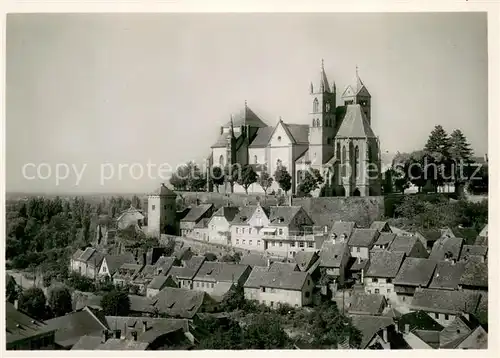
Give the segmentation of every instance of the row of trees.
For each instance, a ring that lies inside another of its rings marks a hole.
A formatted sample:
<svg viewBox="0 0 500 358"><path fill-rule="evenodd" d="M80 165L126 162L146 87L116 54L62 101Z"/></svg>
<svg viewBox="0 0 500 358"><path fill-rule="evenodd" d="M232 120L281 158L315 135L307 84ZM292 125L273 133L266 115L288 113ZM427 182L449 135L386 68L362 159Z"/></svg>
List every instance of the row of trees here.
<svg viewBox="0 0 500 358"><path fill-rule="evenodd" d="M418 191L432 192L446 184L454 184L456 193L461 193L464 186L469 183L473 186L487 187L487 166L483 165L476 171L477 166L473 160L473 152L464 134L458 129L454 130L449 136L442 126L438 125L432 130L423 149L409 153L398 153L393 160L392 166L385 174L385 179L383 185L384 193L389 193L393 191L402 192L412 184L418 187Z"/></svg>
<svg viewBox="0 0 500 358"><path fill-rule="evenodd" d="M249 188L254 184L258 184L262 189L266 196L274 181L275 181L283 192L288 193L292 186L292 177L285 166L282 165L278 166L273 176L264 168L258 173L254 166L248 164L243 166L235 165L223 167L216 166L211 169L209 181L216 189L218 193L221 186L228 184L233 189L235 184L242 186L247 194ZM176 190L193 191L202 191L206 189L207 181L206 174L193 162L189 162L183 166L179 167L170 179L170 183ZM299 175L300 180L298 187L298 192L300 196L306 196L318 188L323 182L323 178L318 169L304 171Z"/></svg>

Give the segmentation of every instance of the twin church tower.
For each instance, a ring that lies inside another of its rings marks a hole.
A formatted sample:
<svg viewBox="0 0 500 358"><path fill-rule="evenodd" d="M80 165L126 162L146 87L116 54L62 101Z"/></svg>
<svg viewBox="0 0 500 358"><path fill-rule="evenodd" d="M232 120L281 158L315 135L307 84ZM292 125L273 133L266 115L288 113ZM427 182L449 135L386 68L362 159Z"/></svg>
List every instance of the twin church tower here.
<svg viewBox="0 0 500 358"><path fill-rule="evenodd" d="M249 108L246 101L243 110L232 116L230 121L220 128L219 138L211 147L211 152L207 160L207 167L220 166L237 163L241 165L252 164L257 172L267 170L272 176L278 166L285 166L292 177L292 192L296 192L297 187L302 177L301 172L310 168L319 169L330 186L335 189L335 194L342 196L371 196L380 194L380 159L379 142L371 127L371 95L356 71L355 81L345 88L341 95L342 104L337 107L337 90L335 82L329 83L322 61L319 81L311 82L309 91L310 111L308 115L308 124L285 123L280 119L276 125L270 126ZM248 192L263 192L258 184L253 184ZM234 192L244 191L239 186L235 185ZM278 190L278 185L275 181L271 190ZM208 191L213 191L209 184ZM226 191L231 189L226 185Z"/></svg>

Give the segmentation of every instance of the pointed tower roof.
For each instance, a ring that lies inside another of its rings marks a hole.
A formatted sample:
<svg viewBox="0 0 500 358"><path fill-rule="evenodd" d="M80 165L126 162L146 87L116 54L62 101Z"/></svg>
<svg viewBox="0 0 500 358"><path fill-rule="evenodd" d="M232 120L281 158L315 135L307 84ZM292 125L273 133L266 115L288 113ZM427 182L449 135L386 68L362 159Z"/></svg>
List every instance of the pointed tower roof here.
<svg viewBox="0 0 500 358"><path fill-rule="evenodd" d="M371 96L359 75L359 70L357 65L356 68L356 73L355 78L352 83L354 83L352 85L348 85L345 89L342 96L348 97L359 94L363 91L365 96L366 95Z"/></svg>
<svg viewBox="0 0 500 358"><path fill-rule="evenodd" d="M330 88L326 74L324 68L324 63L323 58L321 62L320 81L320 86L319 88L321 92L330 92Z"/></svg>
<svg viewBox="0 0 500 358"><path fill-rule="evenodd" d="M376 137L368 121L359 104L349 105L348 104L346 113L341 125L336 135L337 138L376 138Z"/></svg>

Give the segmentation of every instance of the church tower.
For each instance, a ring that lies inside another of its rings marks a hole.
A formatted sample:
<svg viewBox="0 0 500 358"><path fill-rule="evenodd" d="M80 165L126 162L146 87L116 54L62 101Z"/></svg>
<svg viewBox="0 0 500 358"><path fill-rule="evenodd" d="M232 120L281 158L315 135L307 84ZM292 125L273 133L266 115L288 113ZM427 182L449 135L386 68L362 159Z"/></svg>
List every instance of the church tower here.
<svg viewBox="0 0 500 358"><path fill-rule="evenodd" d="M311 82L310 89L310 100L309 127L309 158L312 167L318 169L327 161L331 158L334 152L334 148L333 144L334 140L336 124L335 112L336 108L336 86L334 81L331 88L324 69L323 59L322 61L319 84L315 87Z"/></svg>
<svg viewBox="0 0 500 358"><path fill-rule="evenodd" d="M356 76L353 85L347 86L342 95L342 99L344 106L356 104L360 105L365 116L369 124L371 125L371 96L363 82L359 76L358 68L356 65Z"/></svg>

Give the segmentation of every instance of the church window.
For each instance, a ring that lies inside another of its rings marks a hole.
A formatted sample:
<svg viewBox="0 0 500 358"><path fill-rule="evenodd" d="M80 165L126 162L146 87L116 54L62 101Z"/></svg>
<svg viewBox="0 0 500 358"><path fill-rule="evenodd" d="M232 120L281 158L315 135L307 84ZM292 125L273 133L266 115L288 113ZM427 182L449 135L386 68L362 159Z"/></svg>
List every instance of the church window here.
<svg viewBox="0 0 500 358"><path fill-rule="evenodd" d="M220 155L219 160L219 164L220 166L224 166L224 156L222 155Z"/></svg>
<svg viewBox="0 0 500 358"><path fill-rule="evenodd" d="M316 126L316 122L314 118L313 118L312 122L312 126L315 127Z"/></svg>
<svg viewBox="0 0 500 358"><path fill-rule="evenodd" d="M317 98L315 98L313 102L313 112L316 113L319 111L319 102Z"/></svg>
<svg viewBox="0 0 500 358"><path fill-rule="evenodd" d="M154 212L155 208L155 205L152 205L152 209Z"/></svg>
<svg viewBox="0 0 500 358"><path fill-rule="evenodd" d="M326 111L329 112L330 110L330 105L328 102L326 105Z"/></svg>
<svg viewBox="0 0 500 358"><path fill-rule="evenodd" d="M254 158L254 164L257 164L258 160L257 155L255 155Z"/></svg>
<svg viewBox="0 0 500 358"><path fill-rule="evenodd" d="M354 176L356 179L360 172L360 160L359 156L360 156L359 152L359 148L357 145L355 148L355 164L354 169L355 171Z"/></svg>
<svg viewBox="0 0 500 358"><path fill-rule="evenodd" d="M342 148L342 156L341 160L342 168L342 176L345 177L346 175L346 162L347 156L345 144Z"/></svg>
<svg viewBox="0 0 500 358"><path fill-rule="evenodd" d="M317 119L316 120L316 126L319 127L320 126L320 122L319 118Z"/></svg>

